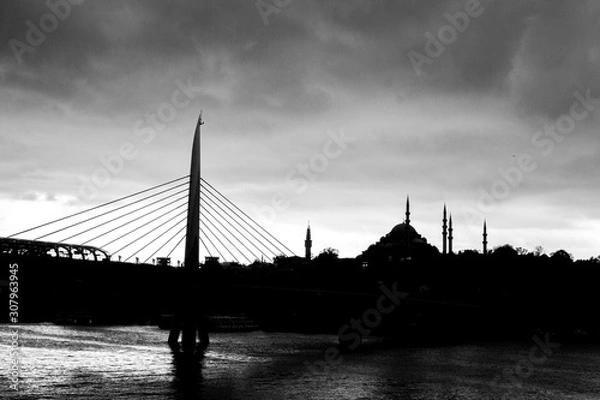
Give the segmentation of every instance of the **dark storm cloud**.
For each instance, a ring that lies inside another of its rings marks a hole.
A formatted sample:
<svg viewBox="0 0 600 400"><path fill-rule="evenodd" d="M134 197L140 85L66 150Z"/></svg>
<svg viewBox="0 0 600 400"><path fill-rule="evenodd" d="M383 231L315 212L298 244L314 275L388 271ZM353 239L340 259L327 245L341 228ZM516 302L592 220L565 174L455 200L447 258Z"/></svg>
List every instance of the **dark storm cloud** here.
<svg viewBox="0 0 600 400"><path fill-rule="evenodd" d="M515 62L519 70L516 76L515 88L520 97L521 103L529 112L544 112L553 118L569 110L574 90L585 91L590 88L597 98L600 94L600 26L597 21L600 14L600 4L596 2L584 2L576 3L557 1L549 1L539 8L539 12L531 17L529 33L524 38L521 51L517 56Z"/></svg>
<svg viewBox="0 0 600 400"><path fill-rule="evenodd" d="M113 1L86 2L79 6L72 6L71 14L65 21L61 21L56 31L49 33L45 42L36 47L32 54L24 53L25 68L42 72L50 66L61 66L65 72L74 78L81 76L89 77L90 58L102 58L105 63L118 64L117 74L128 74L144 68L163 68L167 65L196 56L196 49L209 51L224 49L236 56L242 64L253 60L255 64L263 63L270 53L279 50L269 46L261 46L262 51L244 52L243 47L249 40L271 39L276 38L282 42L296 33L292 24L281 25L278 30L276 23L267 30L260 21L260 16L251 2L187 2L183 1L163 2L131 1L127 2ZM4 43L3 60L12 62L13 53L8 45L9 39L17 39L24 42L28 27L25 21L32 21L36 26L40 17L50 11L39 2L30 7L30 2L10 1L3 3L2 14L9 22L3 31L2 39ZM115 76L109 75L94 77L98 79L109 79Z"/></svg>
<svg viewBox="0 0 600 400"><path fill-rule="evenodd" d="M594 4L582 2L576 5L560 1L481 2L482 16L471 19L470 24L431 66L423 66L427 76L418 79L406 54L411 50L423 52L426 31L436 35L440 27L448 23L445 15L464 11L465 2L455 0L427 2L409 1L295 2L282 14L271 14L269 26L264 26L253 2L231 1L174 2L118 1L87 2L72 8L73 17L68 18L31 54L23 53L24 65L17 68L7 40L14 38L24 41L28 20L36 23L48 9L40 2L27 2L12 0L2 4L2 40L5 44L2 59L9 65L5 80L7 86L36 91L60 99L76 97L82 83L93 88L100 88L108 82L137 76L148 70L169 70L179 63L191 64L197 77L219 79L208 74L203 55L212 54L227 58L236 74L230 101L238 106L285 112L316 112L329 108L332 99L325 89L309 84L320 80L329 85L371 90L393 86L404 92L418 94L445 91L514 91L523 107L531 111L552 114L559 112L575 84L586 85L597 79L598 68L586 60L588 47L599 41L590 37L595 31L587 24L580 24L582 15L593 21ZM526 76L522 78L514 68L525 68ZM563 64L574 56L576 67Z"/></svg>
<svg viewBox="0 0 600 400"><path fill-rule="evenodd" d="M530 111L552 116L561 111L575 88L588 87L598 88L598 60L589 60L589 53L600 41L598 26L598 6L592 2L571 3L562 1L525 1L495 2L483 0L479 3L483 11L480 17L470 19L468 28L457 37L432 64L424 66L425 76L418 79L406 56L410 49L424 53L427 32L437 37L440 28L448 23L447 14L453 15L465 10L465 1L421 2L372 2L367 5L360 2L351 5L323 7L329 14L319 16L359 36L366 45L360 47L360 54L370 56L354 58L357 63L341 62L330 71L338 77L356 78L353 69L378 76L390 76L398 80L398 87L418 87L417 92L481 92L516 93L518 104ZM525 77L520 76L522 67L527 69Z"/></svg>

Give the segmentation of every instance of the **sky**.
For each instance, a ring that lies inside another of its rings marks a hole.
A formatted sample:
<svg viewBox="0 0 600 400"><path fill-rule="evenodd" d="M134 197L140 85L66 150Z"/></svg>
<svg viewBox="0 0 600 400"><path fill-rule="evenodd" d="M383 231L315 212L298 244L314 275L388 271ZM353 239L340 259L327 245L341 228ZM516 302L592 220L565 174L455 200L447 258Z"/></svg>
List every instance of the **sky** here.
<svg viewBox="0 0 600 400"><path fill-rule="evenodd" d="M593 1L453 1L345 1L271 0L158 1L4 0L0 6L0 237L188 174L193 134L199 111L203 109L202 146L202 175L298 254L302 254L307 223L311 224L314 256L328 246L339 250L341 257L355 257L404 219L405 196L411 196L411 224L432 244L441 247L441 216L444 203L453 215L455 250L481 249L481 224L487 219L489 247L507 244L530 249L541 246L549 253L563 248L579 259L600 255L600 135L600 3Z"/></svg>

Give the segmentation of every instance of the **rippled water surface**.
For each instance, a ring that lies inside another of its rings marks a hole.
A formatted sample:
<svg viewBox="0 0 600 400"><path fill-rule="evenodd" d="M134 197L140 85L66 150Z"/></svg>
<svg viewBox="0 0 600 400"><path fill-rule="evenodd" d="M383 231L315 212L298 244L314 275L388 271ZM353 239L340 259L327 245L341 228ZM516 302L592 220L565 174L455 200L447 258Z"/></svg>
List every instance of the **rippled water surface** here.
<svg viewBox="0 0 600 400"><path fill-rule="evenodd" d="M152 327L66 327L47 324L19 325L20 357L21 363L19 393L9 389L7 367L1 370L0 398L53 399L364 399L600 399L600 346L564 345L545 358L541 351L536 353L538 364L526 363L534 343L491 343L437 347L405 347L375 339L368 341L357 351L343 355L336 365L324 370L324 351L336 343L336 337L329 335L309 335L255 332L212 334L210 348L201 359L193 360L174 356L165 344L168 332ZM5 355L9 355L10 325L1 325L0 341Z"/></svg>

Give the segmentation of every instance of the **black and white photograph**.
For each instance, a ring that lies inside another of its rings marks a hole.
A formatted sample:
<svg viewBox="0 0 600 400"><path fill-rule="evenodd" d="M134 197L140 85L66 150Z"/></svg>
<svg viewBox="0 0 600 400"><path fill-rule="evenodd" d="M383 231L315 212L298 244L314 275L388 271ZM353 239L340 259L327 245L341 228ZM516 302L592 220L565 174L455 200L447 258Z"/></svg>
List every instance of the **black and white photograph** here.
<svg viewBox="0 0 600 400"><path fill-rule="evenodd" d="M527 400L600 399L600 0L3 0L0 4L0 304L0 398L29 400L98 399L146 400L222 399L281 400Z"/></svg>

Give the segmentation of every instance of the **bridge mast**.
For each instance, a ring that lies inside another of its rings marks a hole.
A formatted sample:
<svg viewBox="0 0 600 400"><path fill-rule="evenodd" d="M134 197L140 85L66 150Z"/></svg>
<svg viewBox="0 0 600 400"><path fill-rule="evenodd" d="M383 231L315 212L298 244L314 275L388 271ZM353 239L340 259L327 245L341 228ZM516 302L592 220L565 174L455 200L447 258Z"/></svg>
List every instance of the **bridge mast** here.
<svg viewBox="0 0 600 400"><path fill-rule="evenodd" d="M201 167L200 160L201 154L200 145L201 125L203 125L202 117L202 113L200 113L194 136L191 163L188 201L187 222L186 235L185 256L184 261L186 270L197 270L199 267L199 229L200 207L200 191Z"/></svg>
<svg viewBox="0 0 600 400"><path fill-rule="evenodd" d="M198 289L195 285L198 276L199 262L200 204L201 160L201 151L200 146L202 119L201 111L197 124L194 136L190 172L185 251L182 294L182 301L176 314L169 337L169 345L173 348L179 348L178 340L181 331L183 352L194 352L196 345L196 332L198 333L199 345L205 349L209 340L206 328L202 322L203 316L199 315L197 305L198 299L196 295Z"/></svg>

